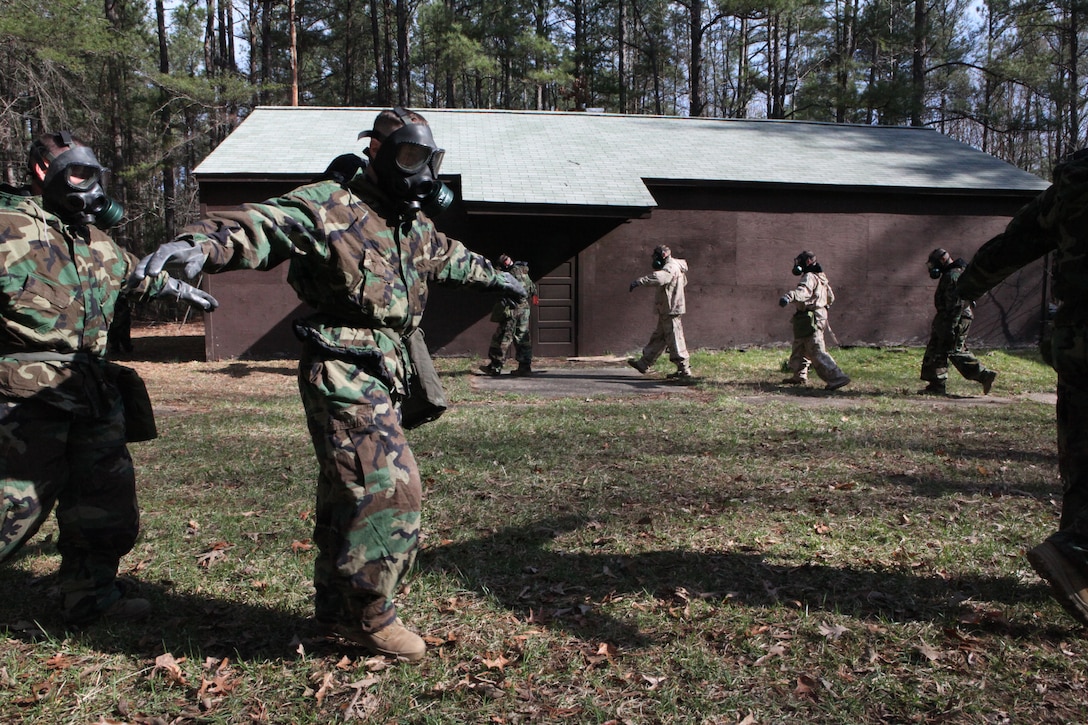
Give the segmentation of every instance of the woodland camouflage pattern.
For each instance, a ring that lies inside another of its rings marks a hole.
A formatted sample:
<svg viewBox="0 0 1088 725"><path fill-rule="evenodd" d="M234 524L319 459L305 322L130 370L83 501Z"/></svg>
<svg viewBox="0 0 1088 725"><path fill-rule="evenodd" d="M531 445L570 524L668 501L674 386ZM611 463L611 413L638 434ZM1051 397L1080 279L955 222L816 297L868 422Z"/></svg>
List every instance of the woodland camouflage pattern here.
<svg viewBox="0 0 1088 725"><path fill-rule="evenodd" d="M922 360L920 377L923 381L938 382L947 380L949 361L966 380L979 381L986 369L981 363L967 348L967 336L973 320L972 304L960 298L957 289L957 282L967 264L959 258L947 269L943 271L934 294L935 315L931 325L931 334Z"/></svg>
<svg viewBox="0 0 1088 725"><path fill-rule="evenodd" d="M1088 538L1088 153L1082 151L1055 169L1053 184L1016 214L1003 232L989 241L976 253L957 283L958 294L965 299L975 300L1017 270L1048 253L1053 252L1053 294L1061 303L1055 317L1050 352L1052 364L1057 373L1057 418L1059 470L1064 490L1060 529Z"/></svg>
<svg viewBox="0 0 1088 725"><path fill-rule="evenodd" d="M525 298L515 301L507 296L494 304L490 320L499 324L489 344L488 355L492 365L501 368L510 345L515 344L515 358L519 364L526 366L532 363L532 345L530 331L530 323L532 302L537 292L536 286L530 276L528 264L519 261L515 263L509 271L524 287L527 293Z"/></svg>
<svg viewBox="0 0 1088 725"><path fill-rule="evenodd" d="M94 616L121 595L114 584L119 560L134 544L138 531L134 468L125 443L124 412L117 390L104 378L108 326L121 293L158 293L169 278L164 274L126 290L129 273L139 261L95 227L71 227L41 208L41 199L7 186L0 193L0 477L3 487L0 514L0 562L15 552L36 532L56 504L62 562L59 578L66 616L74 624ZM56 354L75 354L74 360L18 360L13 355Z"/></svg>
<svg viewBox="0 0 1088 725"><path fill-rule="evenodd" d="M296 324L296 332L307 342L299 366L299 386L319 467L315 538L320 550L315 566L316 614L319 621L379 629L395 617L392 598L415 557L420 526L421 486L418 469L399 423L399 403L407 391L410 366L401 337L419 326L427 300L429 282L457 283L489 289L502 278L487 260L439 232L424 214L396 223L392 204L361 170L345 185L328 180L301 187L281 197L213 215L185 229L178 239L198 245L208 257L203 270L210 272L245 269L267 270L289 260L288 280L300 298L317 312Z"/></svg>

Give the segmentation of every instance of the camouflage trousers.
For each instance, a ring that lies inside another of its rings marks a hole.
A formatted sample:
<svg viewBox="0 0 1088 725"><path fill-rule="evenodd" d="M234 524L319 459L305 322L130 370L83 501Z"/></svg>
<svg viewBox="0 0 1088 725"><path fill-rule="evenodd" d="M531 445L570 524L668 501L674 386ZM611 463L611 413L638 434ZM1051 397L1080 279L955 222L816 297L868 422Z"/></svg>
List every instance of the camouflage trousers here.
<svg viewBox="0 0 1088 725"><path fill-rule="evenodd" d="M532 361L532 344L530 330L530 311L528 307L524 310L511 313L506 319L499 323L490 343L488 354L491 363L497 367L502 367L511 344L514 346L515 358L519 365L530 365Z"/></svg>
<svg viewBox="0 0 1088 725"><path fill-rule="evenodd" d="M1059 474L1063 485L1063 501L1060 525L1061 530L1070 529L1081 536L1088 536L1088 322L1074 325L1055 325L1052 344L1053 363L1057 374L1057 404L1056 413Z"/></svg>
<svg viewBox="0 0 1088 725"><path fill-rule="evenodd" d="M940 314L933 321L929 340L922 361L920 379L929 382L940 382L948 379L948 366L950 362L965 379L972 381L979 381L982 374L986 369L981 363L967 348L966 339L972 320L963 316L954 324Z"/></svg>
<svg viewBox="0 0 1088 725"><path fill-rule="evenodd" d="M794 338L788 365L795 378L799 380L806 380L810 366L815 369L818 376L826 382L843 378L844 374L838 366L836 362L826 351L822 324L818 324L815 332L811 335Z"/></svg>
<svg viewBox="0 0 1088 725"><path fill-rule="evenodd" d="M4 485L0 525L0 562L15 554L39 529L55 505L58 527L57 548L62 558L58 576L65 615L72 623L91 617L121 597L115 582L120 558L131 550L138 536L139 522L133 462L126 446L123 410L119 396L113 396L108 413L98 417L87 417L39 403L32 399L0 400L0 482Z"/></svg>
<svg viewBox="0 0 1088 725"><path fill-rule="evenodd" d="M386 386L354 364L306 351L299 364L299 387L319 468L314 536L318 550L314 574L316 619L321 622L351 624L369 630L380 629L395 617L393 598L415 559L419 539L422 487L417 465L400 424L400 414Z"/></svg>
<svg viewBox="0 0 1088 725"><path fill-rule="evenodd" d="M668 351L670 361L677 365L679 371L690 371L689 357L682 322L682 315L659 315L658 323L649 341L643 349L641 355L641 361L651 366L663 352Z"/></svg>

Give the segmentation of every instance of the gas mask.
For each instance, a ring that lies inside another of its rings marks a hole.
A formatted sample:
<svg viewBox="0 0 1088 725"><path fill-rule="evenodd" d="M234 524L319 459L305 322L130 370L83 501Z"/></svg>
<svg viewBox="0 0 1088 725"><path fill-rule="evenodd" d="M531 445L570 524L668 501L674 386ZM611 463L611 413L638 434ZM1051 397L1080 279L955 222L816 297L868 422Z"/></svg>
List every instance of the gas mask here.
<svg viewBox="0 0 1088 725"><path fill-rule="evenodd" d="M671 255L671 251L666 246L660 246L654 249L652 259L652 268L655 270L659 270L663 269L667 261Z"/></svg>
<svg viewBox="0 0 1088 725"><path fill-rule="evenodd" d="M501 255L498 260L498 265L502 271L509 271L513 269L514 265L513 259L506 255Z"/></svg>
<svg viewBox="0 0 1088 725"><path fill-rule="evenodd" d="M811 271L813 266L812 261L812 257L804 255L800 255L794 260L794 264L791 271L794 276L800 276L807 271Z"/></svg>
<svg viewBox="0 0 1088 725"><path fill-rule="evenodd" d="M380 186L392 197L402 203L405 211L410 215L420 210L433 218L449 207L453 200L453 192L437 178L445 151L437 147L428 126L409 122L384 138L373 162Z"/></svg>
<svg viewBox="0 0 1088 725"><path fill-rule="evenodd" d="M941 277L946 268L944 260L947 255L945 250L938 248L933 251L929 256L927 260L927 265L929 276L935 280Z"/></svg>
<svg viewBox="0 0 1088 725"><path fill-rule="evenodd" d="M106 195L105 187L108 181L109 171L100 165L92 150L85 146L71 146L71 136L61 133L62 140L68 142L69 148L50 161L42 186L43 205L67 223L90 224L106 229L116 225L123 217L123 206Z"/></svg>

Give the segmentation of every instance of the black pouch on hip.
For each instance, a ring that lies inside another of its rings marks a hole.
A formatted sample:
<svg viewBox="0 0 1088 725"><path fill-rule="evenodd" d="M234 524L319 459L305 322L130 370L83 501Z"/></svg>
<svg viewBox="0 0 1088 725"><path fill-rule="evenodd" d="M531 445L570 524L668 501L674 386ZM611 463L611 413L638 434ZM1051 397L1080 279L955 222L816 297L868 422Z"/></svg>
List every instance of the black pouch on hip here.
<svg viewBox="0 0 1088 725"><path fill-rule="evenodd" d="M407 397L401 402L401 424L404 429L412 429L437 419L444 413L448 406L442 385L428 350L422 329L417 328L403 338L412 366Z"/></svg>
<svg viewBox="0 0 1088 725"><path fill-rule="evenodd" d="M105 378L117 388L123 403L127 442L138 442L152 440L158 437L152 404L144 382L135 369L113 363L106 363Z"/></svg>

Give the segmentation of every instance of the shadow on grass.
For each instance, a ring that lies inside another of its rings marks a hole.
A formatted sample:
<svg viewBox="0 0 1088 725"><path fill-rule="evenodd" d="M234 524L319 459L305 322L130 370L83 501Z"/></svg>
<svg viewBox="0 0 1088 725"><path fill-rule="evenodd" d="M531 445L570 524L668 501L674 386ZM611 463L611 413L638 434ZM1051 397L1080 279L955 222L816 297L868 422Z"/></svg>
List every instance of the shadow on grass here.
<svg viewBox="0 0 1088 725"><path fill-rule="evenodd" d="M38 577L23 571L0 566L0 589L16 594L0 600L0 631L11 637L28 641L71 639L99 651L121 653L136 657L153 659L165 653L201 660L205 657L230 657L253 661L274 661L297 658L300 641L308 654L320 654L324 648L333 649L332 643L313 639L313 620L277 608L274 602L259 604L223 600L213 596L182 594L172 591L169 585L136 578L121 577L134 585L136 595L150 600L153 609L151 619L138 622L113 621L96 623L79 630L67 630L62 619L58 598L52 591L56 576Z"/></svg>
<svg viewBox="0 0 1088 725"><path fill-rule="evenodd" d="M588 524L579 517L544 518L530 525L509 527L465 542L425 548L419 556L421 568L453 578L527 622L591 641L607 641L629 650L663 645L671 633L641 630L634 618L607 613L613 602L621 608L626 595L651 596L661 611L682 610L690 600L703 600L736 610L739 619L769 608L821 612L873 622L930 622L955 627L971 612L968 601L1035 607L1049 598L1042 583L1027 585L1012 577L921 574L900 570L808 564L790 567L766 561L760 552L747 549L706 553L671 549L632 554L565 552L552 547L557 536ZM256 662L296 659L301 645L308 657L338 654L343 647L317 636L310 618L278 608L275 603L250 603L172 591L169 584L137 580L137 594L152 601L154 615L147 622L113 622L66 634L56 598L50 594L54 576L38 577L25 571L0 566L0 588L15 595L0 599L0 628L12 637L28 640L72 637L88 647L152 660L164 652L196 659L228 656ZM1014 637L1060 637L1066 634L998 616L980 625ZM32 620L40 629L26 626Z"/></svg>
<svg viewBox="0 0 1088 725"><path fill-rule="evenodd" d="M867 621L956 623L972 611L963 605L968 599L1005 605L1040 604L1050 596L1042 583L1026 585L1012 577L922 575L904 571L809 564L793 567L767 562L759 552L742 550L708 553L672 549L629 555L560 552L550 547L559 534L582 526L586 522L573 518L544 519L529 527L509 527L488 536L450 545L426 548L419 557L422 568L458 578L468 588L492 599L522 619L592 641L604 638L626 649L664 644L659 635L641 631L633 622L609 616L603 609L626 594L650 594L662 608L683 608L688 601L699 599L735 608L783 608L844 615ZM1012 636L1040 636L1036 626L1004 621L999 616L996 626Z"/></svg>

